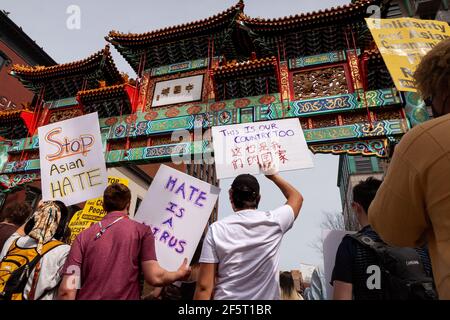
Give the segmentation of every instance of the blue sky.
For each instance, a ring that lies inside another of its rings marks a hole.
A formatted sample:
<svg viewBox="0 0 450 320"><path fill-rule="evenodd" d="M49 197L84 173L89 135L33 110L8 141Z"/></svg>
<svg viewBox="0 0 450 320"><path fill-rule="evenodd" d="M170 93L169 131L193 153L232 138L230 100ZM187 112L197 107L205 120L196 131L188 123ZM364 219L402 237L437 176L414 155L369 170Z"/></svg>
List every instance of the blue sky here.
<svg viewBox="0 0 450 320"><path fill-rule="evenodd" d="M120 1L96 0L42 0L38 1L20 0L0 0L0 8L10 12L10 18L14 21L51 56L59 63L82 59L104 47L106 43L104 38L110 30L139 33L188 22L208 17L222 11L235 4L238 0L166 0L162 1L150 0ZM318 155L314 157L315 169L283 173L282 175L303 193L305 200L302 211L294 226L287 234L282 244L280 268L284 270L297 269L299 263L314 264L321 264L321 254L311 247L311 243L317 240L321 233L320 224L324 217L323 212L341 212L339 191L336 186L338 157L329 155ZM292 15L349 3L349 0L323 0L319 1L291 0L245 0L245 13L253 17L273 18ZM261 185L262 199L260 207L266 211L284 203L283 196L272 183L262 176L258 176ZM220 185L223 190L219 202L219 218L231 214L227 192L232 181L230 178L221 181ZM78 5L81 11L81 28L69 30L65 25L69 15L65 12L70 5ZM127 63L113 48L113 56L119 70L134 74Z"/></svg>

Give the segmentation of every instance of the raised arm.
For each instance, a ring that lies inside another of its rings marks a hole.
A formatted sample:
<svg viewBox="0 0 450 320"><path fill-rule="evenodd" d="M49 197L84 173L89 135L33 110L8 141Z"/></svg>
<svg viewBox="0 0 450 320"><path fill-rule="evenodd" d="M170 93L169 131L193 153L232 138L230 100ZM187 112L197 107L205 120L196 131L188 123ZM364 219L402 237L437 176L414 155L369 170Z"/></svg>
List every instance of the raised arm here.
<svg viewBox="0 0 450 320"><path fill-rule="evenodd" d="M183 280L187 278L191 272L191 268L187 264L187 259L184 259L183 263L177 271L172 272L168 271L160 266L156 260L150 260L142 262L142 268L144 275L145 280L151 285L158 287L167 285L179 280Z"/></svg>
<svg viewBox="0 0 450 320"><path fill-rule="evenodd" d="M299 191L283 178L279 175L278 170L276 170L272 164L267 164L269 165L262 166L261 169L268 179L274 182L281 191L287 200L286 204L290 206L293 210L294 214L294 218L297 218L303 203L303 197Z"/></svg>

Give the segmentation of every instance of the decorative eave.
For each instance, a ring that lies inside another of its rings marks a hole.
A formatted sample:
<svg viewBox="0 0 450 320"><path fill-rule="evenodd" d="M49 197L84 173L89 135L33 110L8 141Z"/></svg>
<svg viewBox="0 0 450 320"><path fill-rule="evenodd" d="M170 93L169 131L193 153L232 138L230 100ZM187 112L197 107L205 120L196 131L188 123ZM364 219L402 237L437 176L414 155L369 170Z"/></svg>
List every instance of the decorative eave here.
<svg viewBox="0 0 450 320"><path fill-rule="evenodd" d="M368 6L379 3L379 0L357 0L352 3L345 5L322 10L299 14L292 16L272 19L254 18L246 16L241 17L241 20L250 28L255 32L267 32L274 33L304 27L322 25L327 25L354 18L364 16Z"/></svg>
<svg viewBox="0 0 450 320"><path fill-rule="evenodd" d="M104 100L116 98L128 98L127 90L132 90L136 88L128 84L118 84L120 85L107 86L95 89L80 91L77 94L77 100L83 103L101 100Z"/></svg>
<svg viewBox="0 0 450 320"><path fill-rule="evenodd" d="M31 111L25 110L15 110L11 111L6 111L0 112L0 137L8 139L15 139L24 137L28 133L27 125L25 121L24 114L32 115Z"/></svg>
<svg viewBox="0 0 450 320"><path fill-rule="evenodd" d="M13 110L11 111L4 111L0 112L0 124L2 124L14 122L20 120L21 120L21 118L20 116L23 110Z"/></svg>
<svg viewBox="0 0 450 320"><path fill-rule="evenodd" d="M85 59L68 63L45 67L47 66L32 66L14 65L10 74L17 78L27 87L35 91L40 90L34 87L41 83L55 80L87 75L96 74L98 80L104 80L109 84L114 84L122 82L122 77L115 65L115 64L111 55L109 46L108 44L105 48ZM97 72L101 70L105 79L101 79Z"/></svg>
<svg viewBox="0 0 450 320"><path fill-rule="evenodd" d="M243 75L247 74L261 71L262 72L267 69L276 67L277 61L275 57L266 58L250 60L243 62L235 62L237 61L230 62L222 66L217 67L212 70L215 77L227 76L231 75Z"/></svg>
<svg viewBox="0 0 450 320"><path fill-rule="evenodd" d="M139 34L133 33L122 33L115 31L111 31L108 36L105 37L106 40L115 46L129 47L154 45L154 44L171 42L181 38L193 37L199 34L211 33L211 31L228 26L237 14L241 13L244 7L244 2L240 0L237 4L226 10L220 13L208 18L196 21L175 26L168 27L153 31Z"/></svg>

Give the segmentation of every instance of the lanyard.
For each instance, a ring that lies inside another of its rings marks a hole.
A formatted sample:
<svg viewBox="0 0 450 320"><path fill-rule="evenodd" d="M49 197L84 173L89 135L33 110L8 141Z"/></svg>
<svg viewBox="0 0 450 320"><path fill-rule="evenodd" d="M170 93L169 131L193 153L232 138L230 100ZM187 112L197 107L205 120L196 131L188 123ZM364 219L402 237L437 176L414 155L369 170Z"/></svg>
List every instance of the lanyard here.
<svg viewBox="0 0 450 320"><path fill-rule="evenodd" d="M100 230L96 235L95 239L99 239L105 232L106 230L116 223L122 219L126 218L125 216L121 216L115 220L103 229L102 224L103 223L99 222Z"/></svg>

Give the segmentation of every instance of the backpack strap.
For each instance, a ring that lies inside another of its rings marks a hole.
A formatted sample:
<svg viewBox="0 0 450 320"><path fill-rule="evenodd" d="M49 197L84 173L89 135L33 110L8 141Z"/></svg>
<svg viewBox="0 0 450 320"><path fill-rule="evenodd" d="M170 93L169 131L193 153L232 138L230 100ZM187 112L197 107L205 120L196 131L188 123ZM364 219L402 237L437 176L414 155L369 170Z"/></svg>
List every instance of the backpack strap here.
<svg viewBox="0 0 450 320"><path fill-rule="evenodd" d="M47 253L53 249L63 244L62 242L54 240L53 240L43 245L42 251L40 255L38 255L39 258L36 264L35 270L30 290L28 296L28 300L34 300L38 281L41 269L41 258ZM38 299L42 298L42 294ZM46 293L45 291L44 294Z"/></svg>
<svg viewBox="0 0 450 320"><path fill-rule="evenodd" d="M364 235L360 233L356 233L356 234L347 235L357 241L364 246L369 248L373 250L377 253L379 254L383 254L386 250L386 244L384 243L379 241L375 241L366 235Z"/></svg>

